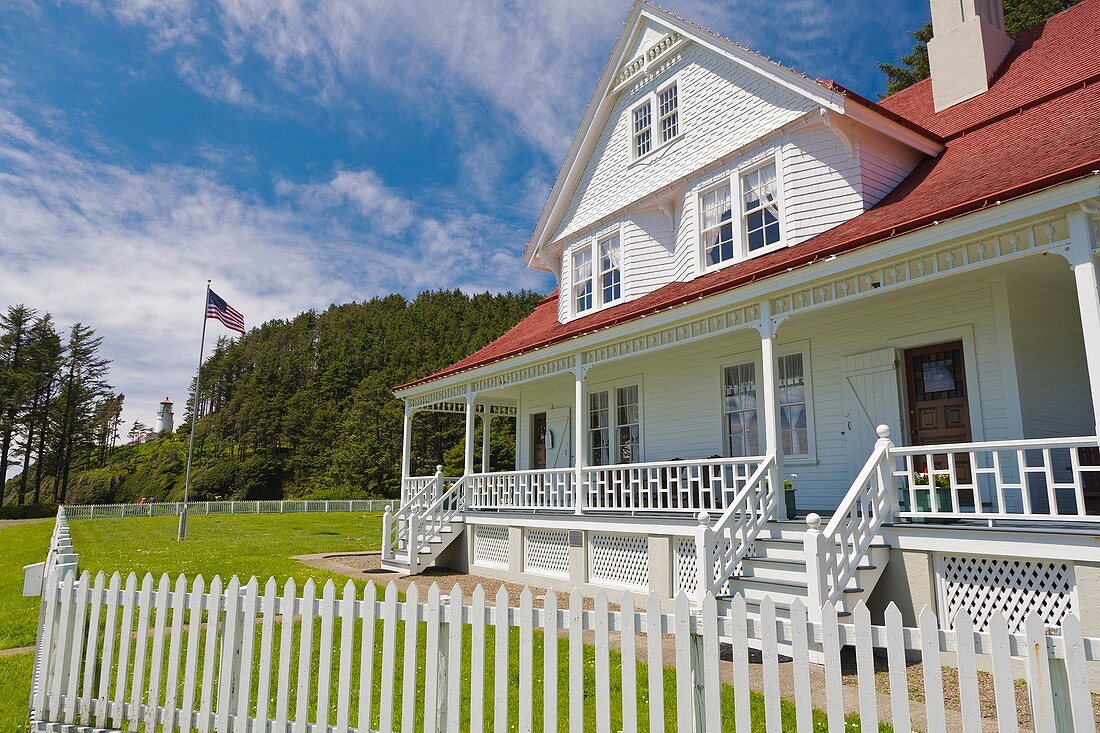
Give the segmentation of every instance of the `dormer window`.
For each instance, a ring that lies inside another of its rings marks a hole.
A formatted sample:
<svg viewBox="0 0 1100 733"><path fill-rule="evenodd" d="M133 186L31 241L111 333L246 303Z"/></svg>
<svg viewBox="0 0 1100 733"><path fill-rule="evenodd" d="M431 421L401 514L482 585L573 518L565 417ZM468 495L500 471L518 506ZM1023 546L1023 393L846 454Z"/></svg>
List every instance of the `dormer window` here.
<svg viewBox="0 0 1100 733"><path fill-rule="evenodd" d="M678 82L674 80L645 95L630 111L630 147L632 160L638 160L658 150L679 137L682 129L679 105L679 95Z"/></svg>
<svg viewBox="0 0 1100 733"><path fill-rule="evenodd" d="M622 276L621 239L618 230L610 234L583 242L576 247L571 253L572 281L572 310L574 315L578 315L613 304L622 298Z"/></svg>
<svg viewBox="0 0 1100 733"><path fill-rule="evenodd" d="M649 153L652 149L652 122L651 105L648 100L633 110L633 143L634 157L639 158Z"/></svg>
<svg viewBox="0 0 1100 733"><path fill-rule="evenodd" d="M772 158L763 164L743 171L736 171L729 177L699 195L699 227L704 267L710 269L731 261L740 260L782 244L782 203L776 160ZM739 210L734 212L732 194L735 190L739 192Z"/></svg>

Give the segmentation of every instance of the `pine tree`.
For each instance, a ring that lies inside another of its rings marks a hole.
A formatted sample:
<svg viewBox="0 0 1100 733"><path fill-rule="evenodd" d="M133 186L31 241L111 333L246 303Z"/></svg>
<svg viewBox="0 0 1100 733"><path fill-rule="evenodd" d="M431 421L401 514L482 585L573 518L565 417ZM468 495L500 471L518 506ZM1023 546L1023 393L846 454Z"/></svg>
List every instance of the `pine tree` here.
<svg viewBox="0 0 1100 733"><path fill-rule="evenodd" d="M23 504L28 491L28 483L35 446L39 446L35 483L35 504L40 499L41 471L37 468L43 465L43 455L49 423L49 408L61 361L62 351L61 340L53 325L52 316L46 314L36 320L31 328L27 354L27 370L31 378L30 403L19 428L23 438L21 449L22 469L19 479L18 503Z"/></svg>
<svg viewBox="0 0 1100 733"><path fill-rule="evenodd" d="M27 347L30 329L36 312L21 304L8 307L6 313L0 316L0 481L6 481L11 449L18 425L18 420L26 407L30 384L29 374L25 367ZM3 491L0 491L0 505L3 501Z"/></svg>

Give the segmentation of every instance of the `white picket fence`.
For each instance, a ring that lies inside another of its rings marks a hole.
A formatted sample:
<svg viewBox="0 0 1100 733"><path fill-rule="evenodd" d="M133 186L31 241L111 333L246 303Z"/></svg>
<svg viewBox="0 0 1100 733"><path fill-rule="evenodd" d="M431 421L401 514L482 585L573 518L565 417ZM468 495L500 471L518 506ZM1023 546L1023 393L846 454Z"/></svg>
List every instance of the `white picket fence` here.
<svg viewBox="0 0 1100 733"><path fill-rule="evenodd" d="M1021 670L1027 682L1026 706L1038 731L1095 731L1087 663L1100 659L1100 639L1083 637L1079 619L1069 615L1056 636L1033 614L1021 634L1012 634L1004 617L996 614L987 632L977 633L969 617L957 615L948 631L926 607L916 628L905 627L896 606L886 610L884 626L872 625L869 610L859 603L847 624L839 622L835 605L826 605L817 624L798 600L785 620L765 598L758 616L749 616L743 597L718 602L710 593L697 608L681 593L670 612L654 593L643 600L624 592L614 610L601 590L588 611L578 590L564 597L548 590L538 609L531 589L525 588L516 609L502 588L490 606L480 585L468 600L457 586L447 596L434 584L424 598L415 584L400 598L394 583L386 587L325 584L318 597L314 582L266 582L194 578L77 574L63 556L69 543L62 513L46 577L30 716L36 731L111 730L332 733L358 731L560 730L605 732L645 730L717 731L726 726L745 732L762 721L766 731L854 730L846 715L856 716L860 731L875 731L881 720L904 732L920 717L924 731L983 731L983 706L1000 732L1019 730L1015 679ZM844 647L854 648L857 705L844 709ZM943 654L958 674L959 710L945 709ZM980 699L978 669L980 656L992 673L994 700ZM906 665L922 661L922 686L911 696ZM890 694L882 697L876 692L876 656L885 667ZM750 683L750 649L761 649L760 684ZM794 679L790 701L781 701L781 675ZM722 644L730 644L729 662L722 660Z"/></svg>
<svg viewBox="0 0 1100 733"><path fill-rule="evenodd" d="M379 499L375 500L297 500L188 502L188 515L312 513L355 512L380 512L393 505L394 500ZM183 506L182 502L147 502L143 504L110 504L68 505L64 507L69 519L85 519L153 516L178 516Z"/></svg>

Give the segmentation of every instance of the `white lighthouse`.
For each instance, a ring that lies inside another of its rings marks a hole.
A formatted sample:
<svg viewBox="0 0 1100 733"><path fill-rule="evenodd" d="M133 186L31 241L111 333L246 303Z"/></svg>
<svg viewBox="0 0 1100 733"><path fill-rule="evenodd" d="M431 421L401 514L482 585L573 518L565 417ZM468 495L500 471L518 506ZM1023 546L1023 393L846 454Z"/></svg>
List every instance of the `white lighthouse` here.
<svg viewBox="0 0 1100 733"><path fill-rule="evenodd" d="M171 432L173 429L173 421L174 415L172 410L173 404L169 397L161 401L154 432L158 436L166 432Z"/></svg>

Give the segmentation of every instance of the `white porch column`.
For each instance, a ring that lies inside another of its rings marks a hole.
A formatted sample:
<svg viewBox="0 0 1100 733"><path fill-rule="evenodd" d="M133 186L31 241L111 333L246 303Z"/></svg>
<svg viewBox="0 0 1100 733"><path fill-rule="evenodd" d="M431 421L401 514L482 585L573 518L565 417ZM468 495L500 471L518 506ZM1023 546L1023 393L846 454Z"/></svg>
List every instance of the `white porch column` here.
<svg viewBox="0 0 1100 733"><path fill-rule="evenodd" d="M585 432L584 427L585 405L584 372L581 355L579 353L575 358L574 374L575 386L575 402L573 422L574 433L573 438L573 449L575 474L574 478L575 500L575 514L582 514L585 502L582 484L582 471L585 461Z"/></svg>
<svg viewBox="0 0 1100 733"><path fill-rule="evenodd" d="M491 426L493 417L490 411L490 406L485 404L485 411L482 415L482 426L483 430L482 441L482 464L481 469L482 473L488 473L490 469L490 442Z"/></svg>
<svg viewBox="0 0 1100 733"><path fill-rule="evenodd" d="M401 473L401 504L403 505L407 502L408 498L405 491L406 481L411 475L411 455L412 423L414 412L406 402L404 411L403 426L402 452Z"/></svg>
<svg viewBox="0 0 1100 733"><path fill-rule="evenodd" d="M779 410L779 372L775 341L776 326L772 316L770 302L766 300L761 305L761 327L762 377L764 412L764 438L766 452L775 454L775 465L768 478L773 486L773 510L783 498L783 451Z"/></svg>
<svg viewBox="0 0 1100 733"><path fill-rule="evenodd" d="M465 452L464 459L464 476L473 473L474 469L474 445L475 421L475 394L468 386L466 394Z"/></svg>
<svg viewBox="0 0 1100 733"><path fill-rule="evenodd" d="M1100 436L1100 294L1096 264L1093 253L1095 237L1089 216L1082 209L1067 214L1071 243L1068 258L1075 278L1091 393L1094 419L1097 424L1096 434Z"/></svg>

